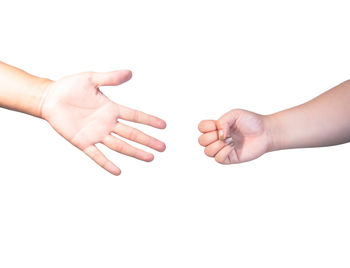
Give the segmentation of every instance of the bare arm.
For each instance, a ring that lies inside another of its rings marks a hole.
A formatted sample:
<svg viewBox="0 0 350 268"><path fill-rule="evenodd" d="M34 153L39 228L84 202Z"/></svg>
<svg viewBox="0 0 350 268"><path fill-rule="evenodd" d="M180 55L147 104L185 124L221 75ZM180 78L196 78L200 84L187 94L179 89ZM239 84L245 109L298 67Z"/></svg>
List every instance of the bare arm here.
<svg viewBox="0 0 350 268"><path fill-rule="evenodd" d="M210 157L215 157L216 161L223 164L239 163L255 159L267 152L277 150L295 148L328 146L345 143L350 141L350 81L346 81L317 97L304 104L270 115L262 115L240 109L234 109L225 114L217 120L205 120L199 123L199 130L203 133L199 138L199 143L205 147L205 153Z"/></svg>
<svg viewBox="0 0 350 268"><path fill-rule="evenodd" d="M350 141L350 81L346 81L317 97L304 104L276 113L268 117L272 137L270 150L276 150L294 148L327 146L345 143Z"/></svg>
<svg viewBox="0 0 350 268"><path fill-rule="evenodd" d="M47 87L52 81L48 79L42 78L37 77L27 73L24 71L15 67L6 64L0 61L0 105L1 107L25 113L38 117L41 117L40 105L45 91Z"/></svg>

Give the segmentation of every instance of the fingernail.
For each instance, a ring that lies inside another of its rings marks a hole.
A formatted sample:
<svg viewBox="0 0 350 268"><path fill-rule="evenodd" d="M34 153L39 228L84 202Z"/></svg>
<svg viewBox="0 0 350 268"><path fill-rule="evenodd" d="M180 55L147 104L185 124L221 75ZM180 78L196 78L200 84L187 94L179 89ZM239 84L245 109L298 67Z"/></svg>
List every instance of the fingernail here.
<svg viewBox="0 0 350 268"><path fill-rule="evenodd" d="M223 138L223 130L219 130L219 140L221 140L222 142Z"/></svg>
<svg viewBox="0 0 350 268"><path fill-rule="evenodd" d="M228 144L232 142L232 137L229 137L225 139L224 142Z"/></svg>

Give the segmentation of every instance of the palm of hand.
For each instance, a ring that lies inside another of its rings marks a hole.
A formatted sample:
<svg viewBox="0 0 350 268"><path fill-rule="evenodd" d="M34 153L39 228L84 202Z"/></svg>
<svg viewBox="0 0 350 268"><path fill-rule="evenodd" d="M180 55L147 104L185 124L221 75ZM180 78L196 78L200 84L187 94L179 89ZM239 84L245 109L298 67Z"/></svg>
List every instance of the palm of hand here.
<svg viewBox="0 0 350 268"><path fill-rule="evenodd" d="M75 146L82 150L103 140L103 138L109 135L117 121L118 115L118 105L109 100L106 96L102 94L96 86L90 81L84 77L69 77L61 79L50 86L43 110L43 115L46 120L50 122L54 129Z"/></svg>
<svg viewBox="0 0 350 268"><path fill-rule="evenodd" d="M244 110L232 110L216 121L212 120L204 120L199 125L199 130L204 133L204 134L199 137L199 142L201 145L206 147L205 152L208 156L213 157L220 163L225 164L239 163L251 160L257 158L266 152L268 148L268 136L265 128L265 124L263 116ZM223 136L221 141L219 137L219 131L221 129Z"/></svg>
<svg viewBox="0 0 350 268"><path fill-rule="evenodd" d="M159 128L165 128L165 123L163 120L123 106L115 103L108 99L99 89L99 85L115 85L120 84L130 79L131 73L127 71L119 71L108 73L85 73L66 77L53 83L48 87L46 96L42 106L42 115L51 125L56 131L71 143L83 151L97 163L113 174L119 175L121 170L105 157L97 148L94 144L102 143L108 147L123 154L131 156L145 161L149 161L153 160L153 155L144 151L134 147L111 134L114 133L125 138L135 141L159 151L163 151L166 147L163 143L149 136L138 130L118 122L118 118L150 125Z"/></svg>
<svg viewBox="0 0 350 268"><path fill-rule="evenodd" d="M267 140L267 135L265 130L264 123L262 116L246 111L242 111L238 116L236 120L235 124L230 126L228 136L232 137L233 143L233 150L228 154L227 159L227 163L234 163L243 162L255 159L264 154L267 150L268 145Z"/></svg>

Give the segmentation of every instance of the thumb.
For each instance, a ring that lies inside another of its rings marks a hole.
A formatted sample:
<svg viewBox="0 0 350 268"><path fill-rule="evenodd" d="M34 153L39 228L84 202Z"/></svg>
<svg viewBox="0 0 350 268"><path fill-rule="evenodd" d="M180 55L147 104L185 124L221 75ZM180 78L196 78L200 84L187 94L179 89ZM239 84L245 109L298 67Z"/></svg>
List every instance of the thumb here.
<svg viewBox="0 0 350 268"><path fill-rule="evenodd" d="M92 79L94 83L98 86L110 86L119 85L130 80L132 76L132 72L129 70L118 70L120 71L104 72L96 72L92 73Z"/></svg>
<svg viewBox="0 0 350 268"><path fill-rule="evenodd" d="M229 131L232 125L233 126L235 123L237 118L237 114L234 109L225 114L216 121L216 125L218 130L219 140L223 141L224 140L229 137Z"/></svg>

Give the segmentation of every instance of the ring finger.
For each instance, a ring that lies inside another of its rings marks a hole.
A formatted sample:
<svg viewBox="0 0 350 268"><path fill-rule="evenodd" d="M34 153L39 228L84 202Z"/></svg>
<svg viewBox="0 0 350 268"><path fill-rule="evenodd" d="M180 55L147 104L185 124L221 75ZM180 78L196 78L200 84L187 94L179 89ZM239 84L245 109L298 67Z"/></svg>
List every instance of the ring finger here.
<svg viewBox="0 0 350 268"><path fill-rule="evenodd" d="M122 137L141 144L161 152L165 150L166 147L164 143L146 134L139 130L126 125L122 123L118 122L115 127L113 131L115 133Z"/></svg>
<svg viewBox="0 0 350 268"><path fill-rule="evenodd" d="M153 154L144 151L133 146L111 135L109 135L105 137L105 139L101 142L109 148L122 154L136 158L143 161L149 162L153 160L154 158Z"/></svg>
<svg viewBox="0 0 350 268"><path fill-rule="evenodd" d="M213 143L212 143L206 147L204 151L206 155L210 157L214 157L221 149L227 145L225 142L219 140Z"/></svg>

